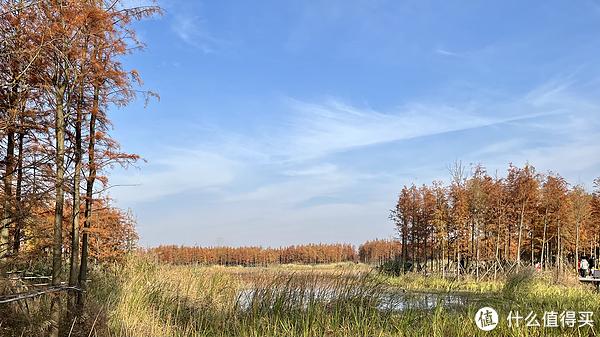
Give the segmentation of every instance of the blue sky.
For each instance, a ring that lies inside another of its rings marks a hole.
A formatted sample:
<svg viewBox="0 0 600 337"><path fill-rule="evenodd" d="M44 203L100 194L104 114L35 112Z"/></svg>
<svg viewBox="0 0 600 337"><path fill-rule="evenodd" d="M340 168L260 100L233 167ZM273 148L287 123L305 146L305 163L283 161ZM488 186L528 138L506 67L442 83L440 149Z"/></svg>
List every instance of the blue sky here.
<svg viewBox="0 0 600 337"><path fill-rule="evenodd" d="M583 183L590 189L593 178L600 175L600 2L518 1L476 2L422 1L192 1L166 0L159 3L165 10L165 16L135 24L146 50L123 59L126 66L141 71L145 88L157 91L162 99L145 107L141 98L126 108L109 111L115 127L113 133L125 151L141 154L147 161L134 169L112 171L112 183L135 185L110 189L118 206L134 210L142 244L255 245L275 246L311 242L347 242L358 244L368 239L391 237L394 233L388 214L402 185L448 179L448 167L455 161L484 164L489 172L503 175L509 162L521 165L528 161L540 171L557 171L573 183Z"/></svg>

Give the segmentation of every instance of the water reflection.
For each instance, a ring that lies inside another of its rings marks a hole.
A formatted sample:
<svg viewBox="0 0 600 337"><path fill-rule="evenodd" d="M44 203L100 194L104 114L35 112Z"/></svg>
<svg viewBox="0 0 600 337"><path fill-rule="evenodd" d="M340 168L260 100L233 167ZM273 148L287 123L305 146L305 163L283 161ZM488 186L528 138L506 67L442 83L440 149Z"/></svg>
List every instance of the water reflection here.
<svg viewBox="0 0 600 337"><path fill-rule="evenodd" d="M472 298L464 294L433 293L421 292L405 293L407 292L391 292L383 295L379 304L379 308L383 310L406 311L404 310L425 310L434 309L440 305L446 308L461 308L467 306Z"/></svg>
<svg viewBox="0 0 600 337"><path fill-rule="evenodd" d="M338 292L330 288L310 288L301 290L297 289L280 293L276 291L267 291L252 289L244 289L239 292L237 302L241 309L247 309L255 306L266 307L273 307L277 305L282 305L289 308L305 308L309 305L317 303L331 305L337 302L349 302L358 303L362 305L376 307L381 310L401 311L412 310L430 310L440 306L450 309L460 309L477 300L472 295L457 293L411 292L390 291L369 295L358 292L354 294L346 292Z"/></svg>

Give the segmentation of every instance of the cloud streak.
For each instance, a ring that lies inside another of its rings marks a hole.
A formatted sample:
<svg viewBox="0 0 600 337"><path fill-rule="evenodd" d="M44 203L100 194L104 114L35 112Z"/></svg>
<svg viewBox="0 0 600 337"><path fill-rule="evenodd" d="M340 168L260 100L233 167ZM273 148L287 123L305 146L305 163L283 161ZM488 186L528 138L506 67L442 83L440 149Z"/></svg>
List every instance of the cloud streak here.
<svg viewBox="0 0 600 337"><path fill-rule="evenodd" d="M434 51L434 52L440 55L447 56L455 57L459 57L462 56L458 53L457 53L450 51L449 51L445 49L439 48Z"/></svg>
<svg viewBox="0 0 600 337"><path fill-rule="evenodd" d="M461 106L415 103L406 105L387 112L382 112L367 108L358 108L338 100L330 100L321 104L311 103L290 99L289 102L293 115L287 139L283 138L283 142L286 146L282 152L293 154L292 160L307 160L326 156L334 153L348 151L358 148L440 134L484 127L539 117L548 114L544 109L529 110L529 104L525 103L511 104L506 111L517 111L513 113L499 112L488 107L470 102Z"/></svg>
<svg viewBox="0 0 600 337"><path fill-rule="evenodd" d="M184 2L170 8L171 10L166 13L170 16L170 23L171 29L179 39L188 45L200 50L204 54L210 54L218 52L221 48L228 44L228 42L212 33L208 21L203 14L202 8L203 6L202 2L194 2L186 3Z"/></svg>
<svg viewBox="0 0 600 337"><path fill-rule="evenodd" d="M214 153L196 150L187 150L166 148L163 151L169 154L153 160L141 170L131 170L115 175L112 180L118 185L135 185L130 187L120 187L113 195L120 202L124 203L153 201L163 197L191 190L216 190L231 183L237 174L238 165L235 161Z"/></svg>
<svg viewBox="0 0 600 337"><path fill-rule="evenodd" d="M331 162L332 157L339 153L375 148L381 145L455 132L463 132L494 126L508 129L516 126L544 133L560 133L565 141L580 137L579 143L588 155L597 149L587 139L595 135L589 124L581 122L585 111L600 111L598 104L575 97L568 92L568 85L554 83L541 86L510 102L501 102L495 105L472 102L456 105L413 103L383 112L368 108L359 108L336 99L330 99L322 103L313 103L289 98L285 100L288 110L286 120L261 134L235 134L213 131L214 139L207 141L199 140L197 149L165 149L168 155L150 162L152 166L160 168L152 171L118 176L116 182L138 183L141 187L117 193L122 200L145 201L194 189L226 190L240 181L240 173L248 177L242 178L258 181L247 186L248 190L225 196L225 200L272 200L285 201L289 206L309 199L342 191L346 188L359 185L362 178L379 177L371 173L354 171ZM500 158L507 162L515 159L517 155L546 162L541 154L554 144L532 146L526 135L489 143L482 140L478 150L463 155L470 158ZM559 115L560 123L545 119Z"/></svg>

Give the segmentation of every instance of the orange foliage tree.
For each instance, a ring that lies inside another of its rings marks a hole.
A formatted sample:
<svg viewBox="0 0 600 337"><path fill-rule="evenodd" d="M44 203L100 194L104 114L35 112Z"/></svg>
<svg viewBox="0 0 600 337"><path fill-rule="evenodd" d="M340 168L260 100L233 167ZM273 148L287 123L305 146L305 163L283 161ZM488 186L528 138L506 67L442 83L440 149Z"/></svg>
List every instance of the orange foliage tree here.
<svg viewBox="0 0 600 337"><path fill-rule="evenodd" d="M598 228L600 224L600 179L595 180L595 191L590 193L580 186L571 186L556 173L538 174L534 167L528 164L521 168L510 165L505 178L491 177L481 165L474 166L469 177L460 164L452 169L452 182L446 186L436 181L430 186L404 186L400 192L396 206L391 213L401 240L400 259L420 269L461 272L469 271L479 275L480 269L497 271L511 265L526 263L561 268L566 265L573 266L582 255L597 258L600 253Z"/></svg>
<svg viewBox="0 0 600 337"><path fill-rule="evenodd" d="M388 261L398 260L401 256L401 244L396 240L373 240L371 241L367 241L358 247L358 255L360 262L370 264L376 264L380 265Z"/></svg>

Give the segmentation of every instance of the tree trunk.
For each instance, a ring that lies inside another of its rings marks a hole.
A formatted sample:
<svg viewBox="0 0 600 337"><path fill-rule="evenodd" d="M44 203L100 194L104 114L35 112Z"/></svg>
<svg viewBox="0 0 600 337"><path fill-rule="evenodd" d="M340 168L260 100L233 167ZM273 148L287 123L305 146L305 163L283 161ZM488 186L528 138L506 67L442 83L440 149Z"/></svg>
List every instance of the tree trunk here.
<svg viewBox="0 0 600 337"><path fill-rule="evenodd" d="M62 266L62 230L64 197L64 181L65 169L64 165L65 147L65 125L64 102L64 96L66 88L66 84L62 84L57 88L56 97L55 127L56 155L55 160L56 168L55 193L54 230L54 238L52 248L52 285L60 285ZM60 319L60 297L56 294L53 298L51 306L51 321L52 319L51 334L52 337L57 337L59 333Z"/></svg>
<svg viewBox="0 0 600 337"><path fill-rule="evenodd" d="M462 267L461 259L461 255L460 251L458 251L457 256L458 256L457 265L457 279L461 280L460 279L460 275L462 271L461 269Z"/></svg>
<svg viewBox="0 0 600 337"><path fill-rule="evenodd" d="M76 109L75 132L74 165L72 199L73 197L71 227L71 242L69 282L69 286L77 286L79 282L80 262L79 264L80 250L80 234L79 230L80 226L80 186L82 163L82 129L83 87L80 88L80 94ZM69 322L73 319L76 309L78 295L74 293L69 293L68 307L69 315Z"/></svg>
<svg viewBox="0 0 600 337"><path fill-rule="evenodd" d="M471 221L470 232L470 237L469 256L469 263L475 254L475 221Z"/></svg>
<svg viewBox="0 0 600 337"><path fill-rule="evenodd" d="M534 264L534 234L533 230L531 230L530 235L530 262L532 267Z"/></svg>
<svg viewBox="0 0 600 337"><path fill-rule="evenodd" d="M406 238L407 232L407 228L406 221L403 220L402 227L402 248L401 246L402 252L402 271L403 275L405 272L405 268L407 257L407 249L408 251L407 244L407 236Z"/></svg>
<svg viewBox="0 0 600 337"><path fill-rule="evenodd" d="M500 263L499 256L499 251L500 231L500 227L498 223L495 247L495 253L494 272L494 280L496 280L497 276L497 272L498 264Z"/></svg>
<svg viewBox="0 0 600 337"><path fill-rule="evenodd" d="M474 221L472 226L473 236L473 255L475 255L475 261L476 277L477 281L479 278L479 261L480 257L479 252L479 236L477 232L479 229L479 225L478 221Z"/></svg>
<svg viewBox="0 0 600 337"><path fill-rule="evenodd" d="M480 251L479 242L479 238L477 238L476 241L476 279L479 280L479 269Z"/></svg>
<svg viewBox="0 0 600 337"><path fill-rule="evenodd" d="M521 209L518 234L517 254L516 258L517 266L520 266L521 262L521 253L522 233L523 224L524 220L524 216L525 202L524 202Z"/></svg>
<svg viewBox="0 0 600 337"><path fill-rule="evenodd" d="M81 257L79 279L79 284L82 290L86 289L86 284L88 268L89 233L91 225L91 221L93 201L93 189L96 176L95 157L95 141L96 133L95 129L96 119L99 107L99 93L100 89L97 85L94 90L93 103L92 110L90 115L89 128L88 161L89 170L86 185L86 191L84 217L84 226L82 238ZM78 296L78 303L83 306L83 300L82 296Z"/></svg>
<svg viewBox="0 0 600 337"><path fill-rule="evenodd" d="M518 238L517 243L517 251L515 259L515 261L517 264L517 266L520 266L521 262L521 252L522 238L523 220L523 216L525 204L523 203L521 211L519 217Z"/></svg>
<svg viewBox="0 0 600 337"><path fill-rule="evenodd" d="M579 251L580 229L580 218L581 217L577 216L576 227L576 240L575 259L575 268L577 268L577 264L579 260ZM585 247L584 249L584 254L585 252Z"/></svg>
<svg viewBox="0 0 600 337"><path fill-rule="evenodd" d="M506 234L507 239L505 241L505 249L504 260L505 262L510 260L511 239L512 239L511 231L512 227L510 224L511 223L509 220L509 223L507 227Z"/></svg>
<svg viewBox="0 0 600 337"><path fill-rule="evenodd" d="M73 199L72 230L71 251L70 266L69 285L76 286L78 282L79 274L79 253L80 239L79 235L80 215L80 186L82 150L82 133L81 129L82 125L82 103L83 97L80 97L77 107L75 126L75 141L74 158L75 164L73 182ZM83 96L83 90L80 90L80 95Z"/></svg>
<svg viewBox="0 0 600 337"><path fill-rule="evenodd" d="M543 266L545 270L546 269L546 265L544 253L545 251L546 241L547 225L547 221L548 209L547 207L545 212L544 219L544 223L543 234L542 245L540 262L541 266Z"/></svg>
<svg viewBox="0 0 600 337"><path fill-rule="evenodd" d="M446 244L444 239L442 238L441 257L441 266L442 277L444 278L446 277L446 273L444 272L446 271L445 264L446 263L445 258L446 258L445 253L447 248L445 246Z"/></svg>
<svg viewBox="0 0 600 337"><path fill-rule="evenodd" d="M12 189L14 166L14 150L15 146L14 131L11 126L7 134L7 147L5 161L4 188L3 205L2 218L0 222L0 258L3 258L7 256L10 250L9 233L9 227L12 221L11 209Z"/></svg>
<svg viewBox="0 0 600 337"><path fill-rule="evenodd" d="M560 219L557 224L557 247L556 262L557 278L558 280L558 275L561 268L561 250L562 244L560 226Z"/></svg>
<svg viewBox="0 0 600 337"><path fill-rule="evenodd" d="M15 255L19 253L21 241L21 231L23 227L23 218L24 216L22 206L22 193L23 171L23 153L24 133L20 131L18 139L18 146L19 152L17 160L17 176L15 196L16 216L16 222L15 229L13 237L13 252Z"/></svg>

